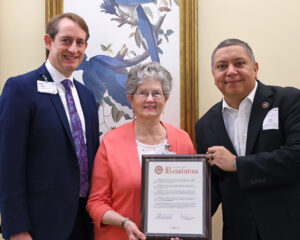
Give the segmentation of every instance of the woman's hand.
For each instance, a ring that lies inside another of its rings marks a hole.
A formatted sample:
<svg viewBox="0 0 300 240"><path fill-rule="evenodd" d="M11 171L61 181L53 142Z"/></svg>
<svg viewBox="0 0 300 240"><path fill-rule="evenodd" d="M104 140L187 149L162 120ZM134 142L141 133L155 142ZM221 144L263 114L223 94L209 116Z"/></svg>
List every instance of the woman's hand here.
<svg viewBox="0 0 300 240"><path fill-rule="evenodd" d="M184 240L177 237L175 238L170 238L170 240Z"/></svg>
<svg viewBox="0 0 300 240"><path fill-rule="evenodd" d="M133 221L129 220L125 222L124 227L125 230L128 236L128 239L131 240L145 240L146 238L145 234L141 232Z"/></svg>

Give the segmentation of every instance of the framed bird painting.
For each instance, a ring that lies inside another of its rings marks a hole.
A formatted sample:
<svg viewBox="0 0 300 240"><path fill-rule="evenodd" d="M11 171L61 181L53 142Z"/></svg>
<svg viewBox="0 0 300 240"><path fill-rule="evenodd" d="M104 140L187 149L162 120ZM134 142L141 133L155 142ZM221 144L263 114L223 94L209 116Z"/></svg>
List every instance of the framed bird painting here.
<svg viewBox="0 0 300 240"><path fill-rule="evenodd" d="M96 101L99 105L100 135L133 119L135 116L127 97L125 87L128 72L131 67L138 64L153 61L160 62L173 76L173 89L163 114L162 120L187 131L194 141L194 125L198 117L198 71L197 4L198 0L91 0L86 1L78 0L46 0L46 22L54 15L65 12L73 12L84 18L89 27L90 37L84 59L75 74L76 79L80 81L94 93Z"/></svg>

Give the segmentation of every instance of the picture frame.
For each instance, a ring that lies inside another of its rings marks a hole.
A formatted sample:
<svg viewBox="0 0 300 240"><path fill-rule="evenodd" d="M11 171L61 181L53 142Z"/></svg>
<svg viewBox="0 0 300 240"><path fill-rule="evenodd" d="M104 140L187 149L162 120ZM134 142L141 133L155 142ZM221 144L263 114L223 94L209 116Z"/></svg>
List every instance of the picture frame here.
<svg viewBox="0 0 300 240"><path fill-rule="evenodd" d="M142 160L142 187L141 210L141 229L149 240L154 239L165 240L171 237L179 237L185 239L192 239L211 240L211 234L210 197L210 168L205 154L187 155L163 154L155 154L151 155L143 155Z"/></svg>
<svg viewBox="0 0 300 240"><path fill-rule="evenodd" d="M190 135L193 142L195 143L195 133L194 126L199 117L198 86L198 0L181 0L180 3L180 128L185 130ZM64 0L45 0L45 23L47 23L52 16L63 13Z"/></svg>

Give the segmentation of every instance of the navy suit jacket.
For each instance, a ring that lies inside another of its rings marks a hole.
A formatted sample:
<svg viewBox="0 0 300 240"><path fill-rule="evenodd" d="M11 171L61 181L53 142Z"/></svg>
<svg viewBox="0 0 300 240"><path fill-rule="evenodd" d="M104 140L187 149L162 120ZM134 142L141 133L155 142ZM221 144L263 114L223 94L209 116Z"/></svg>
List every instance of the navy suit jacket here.
<svg viewBox="0 0 300 240"><path fill-rule="evenodd" d="M59 94L41 93L37 91L37 80L43 80L41 76L45 75L49 81L53 81L45 66L43 64L40 68L26 74L8 79L3 90L0 100L0 207L2 220L3 236L7 237L20 232L29 231L34 239L49 240L57 239L66 240L72 230L77 213L79 197L80 179L78 163L70 128L64 108L60 98ZM80 100L84 115L86 128L86 139L90 177L93 164L93 160L99 144L99 126L97 109L93 94L84 86L78 82L74 81Z"/></svg>
<svg viewBox="0 0 300 240"><path fill-rule="evenodd" d="M258 231L262 240L280 240L285 239L298 240L300 235L300 90L291 87L284 88L264 85L259 82L254 100L249 121L246 148L246 156L237 157L237 172L225 172L215 166L212 169L212 187L211 191L212 207L212 215L216 210L222 202L223 218L223 240L257 240ZM205 153L209 147L216 145L223 146L236 155L235 150L227 133L222 115L222 102L219 102L208 111L196 124L197 153ZM267 113L273 108L278 108L279 129L272 129L264 130L262 126Z"/></svg>

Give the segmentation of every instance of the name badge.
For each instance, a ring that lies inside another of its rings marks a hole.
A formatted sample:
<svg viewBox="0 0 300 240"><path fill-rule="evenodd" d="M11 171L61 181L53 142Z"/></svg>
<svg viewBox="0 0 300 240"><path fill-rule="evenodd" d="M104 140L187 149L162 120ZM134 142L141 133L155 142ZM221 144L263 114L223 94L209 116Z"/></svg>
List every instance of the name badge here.
<svg viewBox="0 0 300 240"><path fill-rule="evenodd" d="M263 122L263 130L279 129L279 118L278 114L279 110L278 107L270 110L267 114Z"/></svg>
<svg viewBox="0 0 300 240"><path fill-rule="evenodd" d="M37 81L37 88L38 92L42 93L57 94L57 90L56 86L54 82L49 82L38 80Z"/></svg>

